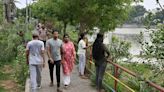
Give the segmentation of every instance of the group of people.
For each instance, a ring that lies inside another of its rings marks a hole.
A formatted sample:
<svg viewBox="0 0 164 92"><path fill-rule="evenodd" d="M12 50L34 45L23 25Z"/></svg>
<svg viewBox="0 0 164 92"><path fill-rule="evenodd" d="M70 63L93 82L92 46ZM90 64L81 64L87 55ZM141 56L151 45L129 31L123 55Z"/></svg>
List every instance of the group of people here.
<svg viewBox="0 0 164 92"><path fill-rule="evenodd" d="M51 87L54 86L54 82L53 77L54 66L56 65L56 72L57 88L57 92L62 92L62 90L60 86L60 75L61 67L62 65L63 75L63 81L64 85L66 88L70 85L71 81L71 74L74 66L76 55L75 47L74 46L73 42L70 41L69 36L68 34L64 34L62 41L59 37L58 30L53 30L52 33L53 37L49 39L46 38L46 32L47 32L45 27L39 25L37 29L39 31L34 31L32 35L33 37L32 41L28 42L28 43L26 47L26 52L27 64L29 64L30 75L31 85L31 90L32 92L36 92L38 88L41 88L41 72L43 67L45 67L46 60L45 59L45 52L47 52L48 59L48 63L50 75L50 79L51 81L49 86ZM96 73L96 83L98 92L102 92L102 81L106 66L107 65L106 60L107 62L106 57L109 56L109 52L103 43L103 36L102 34L98 34L96 39L93 45L93 58L95 59ZM79 76L84 79L86 78L84 73L85 69L86 61L86 50L88 47L88 46L85 39L85 34L81 34L78 43L78 49L77 54L79 58ZM105 54L107 51L107 56L105 56Z"/></svg>

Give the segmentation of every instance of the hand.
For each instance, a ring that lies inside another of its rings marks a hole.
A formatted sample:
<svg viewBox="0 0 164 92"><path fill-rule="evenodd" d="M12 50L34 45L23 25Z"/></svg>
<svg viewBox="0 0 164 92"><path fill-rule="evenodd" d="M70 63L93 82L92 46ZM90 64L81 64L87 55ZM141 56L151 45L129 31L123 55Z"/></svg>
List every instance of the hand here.
<svg viewBox="0 0 164 92"><path fill-rule="evenodd" d="M43 63L43 69L45 67L45 63Z"/></svg>
<svg viewBox="0 0 164 92"><path fill-rule="evenodd" d="M53 65L54 61L51 57L49 60L50 60L50 64L51 62Z"/></svg>
<svg viewBox="0 0 164 92"><path fill-rule="evenodd" d="M29 61L27 59L26 64L29 65Z"/></svg>
<svg viewBox="0 0 164 92"><path fill-rule="evenodd" d="M61 64L64 64L64 60L61 60Z"/></svg>

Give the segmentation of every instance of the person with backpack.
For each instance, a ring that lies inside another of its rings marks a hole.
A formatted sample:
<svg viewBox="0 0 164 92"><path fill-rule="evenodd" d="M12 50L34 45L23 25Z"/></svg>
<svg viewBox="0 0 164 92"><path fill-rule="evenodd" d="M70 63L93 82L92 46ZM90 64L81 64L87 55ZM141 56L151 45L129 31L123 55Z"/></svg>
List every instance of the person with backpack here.
<svg viewBox="0 0 164 92"><path fill-rule="evenodd" d="M99 33L98 32L97 37L94 43L93 42L93 47L92 52L93 58L95 62L96 72L96 85L98 92L103 92L102 85L103 78L107 64L107 58L110 54L107 48L103 43L103 34Z"/></svg>

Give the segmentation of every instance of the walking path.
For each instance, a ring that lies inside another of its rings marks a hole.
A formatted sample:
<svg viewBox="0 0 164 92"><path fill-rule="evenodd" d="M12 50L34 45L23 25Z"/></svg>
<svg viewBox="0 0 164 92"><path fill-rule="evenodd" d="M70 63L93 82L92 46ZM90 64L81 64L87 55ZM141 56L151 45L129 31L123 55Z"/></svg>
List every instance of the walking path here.
<svg viewBox="0 0 164 92"><path fill-rule="evenodd" d="M69 88L65 89L63 84L62 77L62 70L61 73L61 87L63 90L63 92L96 92L95 88L91 86L91 81L88 79L81 79L78 75L78 71L77 66L75 66L73 71L72 73L71 80L71 84ZM57 89L56 84L52 87L49 87L50 79L48 66L47 63L45 67L42 71L42 88L37 91L40 92L57 92L56 89ZM54 77L55 77L55 73L56 69L55 71L56 68L54 67ZM56 78L55 78L54 79L54 83L56 83Z"/></svg>

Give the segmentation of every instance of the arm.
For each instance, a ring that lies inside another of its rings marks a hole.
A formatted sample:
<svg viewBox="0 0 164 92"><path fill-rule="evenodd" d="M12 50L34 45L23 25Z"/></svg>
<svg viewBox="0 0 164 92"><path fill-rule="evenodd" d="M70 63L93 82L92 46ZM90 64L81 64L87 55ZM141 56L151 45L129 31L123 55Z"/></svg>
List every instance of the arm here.
<svg viewBox="0 0 164 92"><path fill-rule="evenodd" d="M89 47L87 47L85 42L84 42L82 43L81 44L83 49L87 49Z"/></svg>
<svg viewBox="0 0 164 92"><path fill-rule="evenodd" d="M41 55L43 59L43 68L45 66L45 62L44 51L45 53L44 43L42 43L41 54Z"/></svg>
<svg viewBox="0 0 164 92"><path fill-rule="evenodd" d="M49 42L46 43L47 51L48 58L51 62L52 64L53 62L53 61L51 53L51 48Z"/></svg>
<svg viewBox="0 0 164 92"><path fill-rule="evenodd" d="M106 54L107 52L107 56L108 58L110 56L110 52L109 51L105 44L103 44L103 47L105 51Z"/></svg>
<svg viewBox="0 0 164 92"><path fill-rule="evenodd" d="M72 53L75 60L76 58L76 53L74 44L72 42L72 48L73 46Z"/></svg>
<svg viewBox="0 0 164 92"><path fill-rule="evenodd" d="M29 64L29 50L26 50L26 63Z"/></svg>
<svg viewBox="0 0 164 92"><path fill-rule="evenodd" d="M29 43L27 43L26 50L26 63L29 64Z"/></svg>

